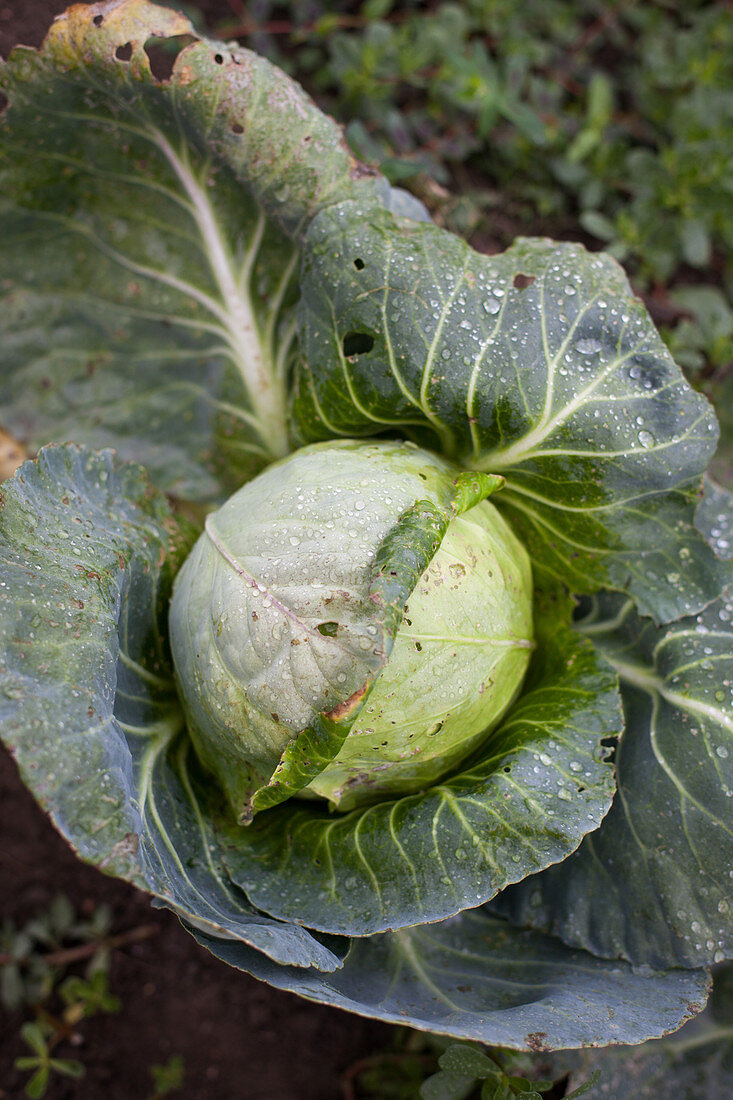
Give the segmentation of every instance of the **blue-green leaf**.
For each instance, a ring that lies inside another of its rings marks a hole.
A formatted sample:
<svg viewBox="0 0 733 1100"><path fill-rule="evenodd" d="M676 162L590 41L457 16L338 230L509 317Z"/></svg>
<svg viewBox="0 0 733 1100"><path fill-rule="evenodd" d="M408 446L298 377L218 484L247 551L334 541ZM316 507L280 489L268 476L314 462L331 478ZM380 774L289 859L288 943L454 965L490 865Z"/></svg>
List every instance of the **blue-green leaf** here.
<svg viewBox="0 0 733 1100"><path fill-rule="evenodd" d="M676 1100L722 1100L733 1093L733 967L728 963L715 974L712 994L709 1005L704 1011L671 1036L644 1044L633 1050L610 1048L596 1052L570 1053L557 1056L564 1074L570 1068L569 1088L585 1079L592 1069L600 1075L599 1094L618 1100L661 1100L671 1096Z"/></svg>
<svg viewBox="0 0 733 1100"><path fill-rule="evenodd" d="M120 464L109 451L97 454L71 445L46 448L0 488L0 728L28 786L81 857L153 894L211 934L240 937L285 963L339 967L341 944L325 945L296 925L284 925L258 913L225 878L208 823L211 807L204 807L181 733L182 716L175 692L167 647L166 620L172 577L189 541L177 528L164 497L151 487L140 467Z"/></svg>
<svg viewBox="0 0 733 1100"><path fill-rule="evenodd" d="M696 525L719 558L728 563L733 562L733 494L715 483L712 479L705 477L704 482L704 493L698 505L695 517ZM733 567L729 564L725 575L729 584L733 578Z"/></svg>
<svg viewBox="0 0 733 1100"><path fill-rule="evenodd" d="M4 426L32 450L46 442L72 439L93 447L114 446L123 457L143 462L161 487L181 498L209 501L226 495L266 462L287 452L286 380L295 334L293 311L298 254L291 240L317 209L338 197L375 191L377 179L358 168L334 122L321 113L291 78L253 53L199 37L186 16L142 0L124 0L99 12L77 4L54 23L40 52L19 47L0 68L0 87L10 101L0 120L0 333L0 400ZM155 79L145 47L151 37L183 47L167 80Z"/></svg>
<svg viewBox="0 0 733 1100"><path fill-rule="evenodd" d="M501 256L483 256L438 227L397 219L381 208L344 203L318 215L306 238L300 321L303 356L298 367L294 413L302 439L396 431L476 468L506 475L501 505L526 543L538 578L558 579L580 593L610 587L630 591L643 611L664 622L697 610L721 591L716 561L692 524L701 475L717 443L716 421L708 402L689 388L617 264L607 256L590 254L577 245L522 239Z"/></svg>
<svg viewBox="0 0 733 1100"><path fill-rule="evenodd" d="M609 596L599 599L579 627L620 674L627 726L615 750L619 792L605 821L566 862L510 889L498 902L500 911L517 921L550 930L568 942L604 956L622 956L637 964L697 966L733 956L733 906L731 902L731 868L733 864L733 597L720 598L698 614L661 628L635 614L631 601Z"/></svg>
<svg viewBox="0 0 733 1100"><path fill-rule="evenodd" d="M515 1049L540 1050L639 1042L676 1029L705 1005L708 980L706 971L637 971L627 964L597 959L582 951L573 951L554 938L536 932L520 931L488 915L483 908L437 924L355 940L341 970L330 975L278 966L242 945L193 933L217 957L264 980L312 1000L414 1028Z"/></svg>

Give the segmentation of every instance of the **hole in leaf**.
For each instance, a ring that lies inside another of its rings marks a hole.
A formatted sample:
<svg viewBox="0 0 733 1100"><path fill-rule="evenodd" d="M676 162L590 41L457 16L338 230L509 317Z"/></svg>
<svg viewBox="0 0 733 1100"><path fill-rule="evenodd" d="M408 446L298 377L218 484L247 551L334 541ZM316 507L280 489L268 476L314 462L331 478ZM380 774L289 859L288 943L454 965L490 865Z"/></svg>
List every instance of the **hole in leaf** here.
<svg viewBox="0 0 733 1100"><path fill-rule="evenodd" d="M514 276L513 283L513 287L520 290L527 288L535 281L535 276L527 275L522 273L518 273Z"/></svg>
<svg viewBox="0 0 733 1100"><path fill-rule="evenodd" d="M104 20L104 15L95 15L92 21L94 25L98 27L101 26Z"/></svg>
<svg viewBox="0 0 733 1100"><path fill-rule="evenodd" d="M614 764L618 742L618 738L614 736L610 736L601 739L601 745L605 747L608 751L604 755L604 761Z"/></svg>
<svg viewBox="0 0 733 1100"><path fill-rule="evenodd" d="M439 733L442 728L444 724L443 719L436 724L427 732L427 736L433 736Z"/></svg>
<svg viewBox="0 0 733 1100"><path fill-rule="evenodd" d="M317 628L319 633L324 636L331 637L335 637L338 630L338 623L333 621L319 623Z"/></svg>
<svg viewBox="0 0 733 1100"><path fill-rule="evenodd" d="M504 765L503 771L506 773L510 773L511 771L511 767L510 765L506 765L505 767Z"/></svg>
<svg viewBox="0 0 733 1100"><path fill-rule="evenodd" d="M115 58L120 61L127 62L132 58L132 46L131 42L127 42L126 44L118 46L115 51Z"/></svg>
<svg viewBox="0 0 733 1100"><path fill-rule="evenodd" d="M244 128L239 122L234 122L231 126L231 132L235 134L240 135L244 133Z"/></svg>
<svg viewBox="0 0 733 1100"><path fill-rule="evenodd" d="M163 82L170 80L177 58L186 47L199 40L190 35L180 35L166 38L154 37L147 40L144 47L145 52L148 56L151 72L156 81Z"/></svg>
<svg viewBox="0 0 733 1100"><path fill-rule="evenodd" d="M365 265L364 261L360 258L356 258L353 262L354 266L358 271L364 269Z"/></svg>
<svg viewBox="0 0 733 1100"><path fill-rule="evenodd" d="M218 53L214 55L214 62L218 65L222 65L224 61L224 60L223 56L219 53Z"/></svg>
<svg viewBox="0 0 733 1100"><path fill-rule="evenodd" d="M422 650L422 646L420 642L415 642L415 647L416 651L421 652Z"/></svg>
<svg viewBox="0 0 733 1100"><path fill-rule="evenodd" d="M345 335L343 339L343 352L345 357L350 357L355 355L366 354L373 348L375 340L373 336L367 333L350 332Z"/></svg>
<svg viewBox="0 0 733 1100"><path fill-rule="evenodd" d="M586 790L585 786L581 786L583 785L579 786L578 786L577 790L579 794L580 793L584 792Z"/></svg>

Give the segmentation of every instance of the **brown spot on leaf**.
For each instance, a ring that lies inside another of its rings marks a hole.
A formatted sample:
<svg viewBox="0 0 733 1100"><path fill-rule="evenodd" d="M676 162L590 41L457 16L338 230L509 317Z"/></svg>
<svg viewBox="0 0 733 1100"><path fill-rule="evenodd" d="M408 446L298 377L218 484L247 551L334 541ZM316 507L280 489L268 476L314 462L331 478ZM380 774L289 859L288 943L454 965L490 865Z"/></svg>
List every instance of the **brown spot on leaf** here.
<svg viewBox="0 0 733 1100"><path fill-rule="evenodd" d="M533 1032L525 1036L525 1043L528 1049L537 1052L544 1051L550 1049L547 1043L547 1033L541 1032Z"/></svg>
<svg viewBox="0 0 733 1100"><path fill-rule="evenodd" d="M350 172L351 178L355 180L374 177L378 174L376 169L358 160L354 160Z"/></svg>
<svg viewBox="0 0 733 1100"><path fill-rule="evenodd" d="M535 276L522 273L518 273L514 276L513 283L513 288L521 290L527 288L535 281Z"/></svg>
<svg viewBox="0 0 733 1100"><path fill-rule="evenodd" d="M125 860L137 855L140 841L139 835L134 833L128 833L120 840L114 844L110 851L109 855L102 860L99 865L102 868L121 860Z"/></svg>
<svg viewBox="0 0 733 1100"><path fill-rule="evenodd" d="M325 714L325 718L335 721L347 719L359 705L366 695L371 685L371 678L348 698Z"/></svg>

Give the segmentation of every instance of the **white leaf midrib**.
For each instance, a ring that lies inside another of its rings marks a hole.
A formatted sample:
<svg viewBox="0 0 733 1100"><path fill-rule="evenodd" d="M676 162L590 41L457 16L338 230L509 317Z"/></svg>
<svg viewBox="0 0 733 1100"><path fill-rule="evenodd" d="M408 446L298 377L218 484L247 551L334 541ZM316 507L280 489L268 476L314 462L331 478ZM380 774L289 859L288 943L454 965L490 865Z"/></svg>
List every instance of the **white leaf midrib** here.
<svg viewBox="0 0 733 1100"><path fill-rule="evenodd" d="M279 457L288 452L285 412L285 397L283 388L263 349L249 291L255 249L259 246L264 229L264 217L260 215L248 253L239 273L235 271L231 256L217 225L212 206L190 167L176 152L162 133L154 130L150 136L169 164L190 202L191 214L199 231L211 269L220 293L223 309L212 310L222 323L234 361L248 394L256 417L260 424L260 434L272 456Z"/></svg>

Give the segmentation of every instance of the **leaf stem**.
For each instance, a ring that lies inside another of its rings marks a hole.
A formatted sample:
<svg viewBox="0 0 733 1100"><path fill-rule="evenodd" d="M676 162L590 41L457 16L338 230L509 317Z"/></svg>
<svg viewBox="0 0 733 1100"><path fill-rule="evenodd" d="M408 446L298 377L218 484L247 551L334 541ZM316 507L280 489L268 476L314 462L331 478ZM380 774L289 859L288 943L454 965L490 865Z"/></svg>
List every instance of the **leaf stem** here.
<svg viewBox="0 0 733 1100"><path fill-rule="evenodd" d="M42 955L43 962L51 966L65 966L89 958L101 949L114 950L132 943L140 942L157 934L160 930L158 925L147 924L135 927L119 934L92 941L72 947L49 952ZM21 966L28 965L30 960L26 958L15 959L8 953L0 953L0 966L8 965L12 963Z"/></svg>

